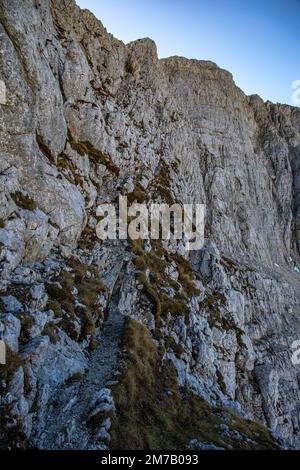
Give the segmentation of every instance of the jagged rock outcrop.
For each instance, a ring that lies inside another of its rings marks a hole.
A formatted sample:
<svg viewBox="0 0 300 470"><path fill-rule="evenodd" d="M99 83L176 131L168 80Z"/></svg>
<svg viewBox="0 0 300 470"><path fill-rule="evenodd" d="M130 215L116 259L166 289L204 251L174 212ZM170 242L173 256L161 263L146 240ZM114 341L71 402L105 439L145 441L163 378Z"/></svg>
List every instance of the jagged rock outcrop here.
<svg viewBox="0 0 300 470"><path fill-rule="evenodd" d="M126 45L114 38L90 12L80 10L73 1L0 0L0 202L1 333L8 347L8 365L1 368L1 406L3 446L64 448L101 448L121 444L116 432L122 401L117 382L131 383L126 374L126 358L120 359L119 372L113 362L104 380L111 375L110 387L115 398L115 414L96 413L87 438L87 429L76 435L76 422L86 410L81 401L77 408L76 397L87 397L98 387L90 386L91 358L101 345L103 322L112 320L117 312L144 324L148 333L139 333L138 339L152 334L155 346L147 339L154 358L144 359L151 371L157 360L176 368L179 388L204 399L211 406L219 405L270 428L291 447L300 447L300 422L299 366L291 362L293 340L300 339L299 305L300 299L299 249L300 179L300 109L263 101L257 96L248 97L237 88L230 73L217 67L214 63L174 57L159 60L153 40L141 39ZM206 203L205 244L202 250L184 254L179 243L100 242L95 234L97 204L116 201L119 194L127 194L130 201L196 203ZM237 430L227 429L231 419L226 415L227 423L213 422L212 426L222 426L217 437L186 435L186 446L234 448L270 445L269 437L263 444ZM74 406L75 425L63 419L64 400ZM136 343L127 345L137 366ZM47 423L52 423L52 434L47 442ZM99 379L99 391L108 387Z"/></svg>

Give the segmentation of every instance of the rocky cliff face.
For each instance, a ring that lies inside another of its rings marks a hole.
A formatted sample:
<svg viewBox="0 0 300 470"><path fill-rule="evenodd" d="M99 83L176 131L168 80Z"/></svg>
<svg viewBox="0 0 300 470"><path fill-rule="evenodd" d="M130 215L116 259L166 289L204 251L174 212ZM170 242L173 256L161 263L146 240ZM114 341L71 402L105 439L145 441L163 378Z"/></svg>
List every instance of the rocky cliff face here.
<svg viewBox="0 0 300 470"><path fill-rule="evenodd" d="M89 11L81 11L73 1L0 0L0 124L0 199L1 334L7 346L7 364L1 367L1 432L3 447L76 448L175 448L271 448L281 445L300 448L299 413L299 366L291 362L293 340L300 339L299 305L300 299L299 249L300 245L300 109L264 102L257 96L246 97L236 86L230 74L212 63L175 57L158 60L155 43L145 38L126 45L115 39ZM205 244L200 251L184 252L180 243L115 241L100 242L95 234L97 204L116 201L119 194L127 195L131 202L206 203Z"/></svg>

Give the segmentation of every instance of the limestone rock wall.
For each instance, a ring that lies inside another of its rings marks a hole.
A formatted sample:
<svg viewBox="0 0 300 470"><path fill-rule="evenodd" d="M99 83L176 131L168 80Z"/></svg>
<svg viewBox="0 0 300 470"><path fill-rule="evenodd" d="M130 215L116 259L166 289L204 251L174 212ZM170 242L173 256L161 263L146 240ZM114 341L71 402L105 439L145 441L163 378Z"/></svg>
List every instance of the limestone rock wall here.
<svg viewBox="0 0 300 470"><path fill-rule="evenodd" d="M113 37L90 12L80 10L73 0L0 0L0 80L4 83L5 96L0 105L0 220L1 326L4 337L12 352L21 355L21 362L2 380L6 422L16 421L23 437L38 443L50 397L66 379L85 370L88 350L105 317L89 318L96 329L89 333L77 306L87 301L77 281L101 277L108 291L99 287L98 309L107 309L120 268L120 260L127 259L127 288L120 296L119 309L155 330L155 307L138 275L141 270L134 260L143 255L151 270L150 252L163 261L166 275L160 301L165 315L160 326L166 357L171 359L177 368L180 385L189 387L212 404L223 403L268 426L292 446L299 446L299 367L291 362L291 345L300 335L299 312L300 291L299 226L300 202L300 110L286 105L265 103L257 96L248 97L236 86L230 73L217 67L214 63L175 57L158 60L155 42L146 38L125 45ZM144 253L116 244L101 244L95 237L97 203L115 201L119 193L130 195L132 200L145 199L149 202L205 203L207 208L205 229L206 243L201 251L191 253L188 268L180 257L180 247L165 243L159 253L151 246L140 248ZM58 308L59 296L52 285L58 283L58 289L70 287L63 272L75 276L69 304ZM177 283L188 308L188 320L181 302L168 311L167 297L174 298L171 279ZM196 291L180 277L181 262ZM73 259L87 267L83 275L68 260ZM165 344L169 337L180 350Z"/></svg>

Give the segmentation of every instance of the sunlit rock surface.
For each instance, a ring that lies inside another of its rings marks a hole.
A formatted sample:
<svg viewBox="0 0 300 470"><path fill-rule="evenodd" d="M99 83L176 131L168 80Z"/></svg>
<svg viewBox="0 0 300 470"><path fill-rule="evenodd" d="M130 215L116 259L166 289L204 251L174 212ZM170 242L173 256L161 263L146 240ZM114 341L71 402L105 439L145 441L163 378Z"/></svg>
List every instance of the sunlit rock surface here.
<svg viewBox="0 0 300 470"><path fill-rule="evenodd" d="M220 406L268 427L280 440L279 445L299 448L299 366L291 361L293 341L300 339L299 305L300 299L300 109L263 101L257 96L248 97L236 86L230 73L210 62L174 57L158 60L155 43L146 37L126 45L114 38L90 12L80 10L73 1L0 0L0 238L1 300L0 332L8 347L8 366L1 366L1 430L3 447L78 448L99 449L117 445L118 384L122 383L128 366L123 334L128 315L146 326L155 343L161 363L175 366L180 391L189 390L212 406ZM206 203L205 242L203 249L183 255L180 243L99 242L95 234L97 204L116 201L120 193L128 196L131 202ZM258 448L262 443L244 435L240 428L228 429L225 420L215 438L193 435L186 437L186 448Z"/></svg>

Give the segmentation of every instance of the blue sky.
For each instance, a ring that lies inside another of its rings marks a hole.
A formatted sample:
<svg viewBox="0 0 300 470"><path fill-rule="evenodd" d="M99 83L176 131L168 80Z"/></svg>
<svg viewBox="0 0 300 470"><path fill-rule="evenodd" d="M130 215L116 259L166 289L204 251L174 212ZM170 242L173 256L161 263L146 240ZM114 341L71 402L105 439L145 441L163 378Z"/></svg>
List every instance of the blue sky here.
<svg viewBox="0 0 300 470"><path fill-rule="evenodd" d="M265 100L291 104L292 91L291 85L294 80L300 80L300 0L150 0L76 0L78 5L91 11L100 19L109 32L126 43L142 37L150 37L156 42L159 57L166 57L176 55L213 61L233 74L236 84L247 94L257 93Z"/></svg>

